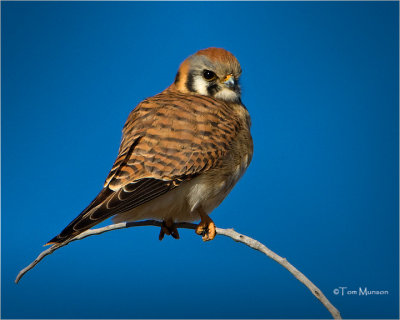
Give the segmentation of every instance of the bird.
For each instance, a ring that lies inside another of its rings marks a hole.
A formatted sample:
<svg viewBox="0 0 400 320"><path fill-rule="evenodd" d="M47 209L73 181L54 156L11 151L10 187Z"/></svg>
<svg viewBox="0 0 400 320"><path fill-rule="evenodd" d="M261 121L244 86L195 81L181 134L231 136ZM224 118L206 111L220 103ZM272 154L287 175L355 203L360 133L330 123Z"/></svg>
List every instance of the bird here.
<svg viewBox="0 0 400 320"><path fill-rule="evenodd" d="M103 188L91 203L56 236L45 245L62 244L110 217L114 223L152 219L162 222L159 237L160 241L167 235L180 239L175 223L200 221L195 231L205 241L214 240L216 233L215 224L209 215L222 202L245 172L251 162L253 154L253 140L250 132L251 122L249 113L241 100L241 89L239 80L242 72L241 66L233 54L222 48L212 47L200 50L186 58L180 65L172 84L160 93L145 99L136 106L129 115L122 131L122 138L117 157L105 181Z"/></svg>

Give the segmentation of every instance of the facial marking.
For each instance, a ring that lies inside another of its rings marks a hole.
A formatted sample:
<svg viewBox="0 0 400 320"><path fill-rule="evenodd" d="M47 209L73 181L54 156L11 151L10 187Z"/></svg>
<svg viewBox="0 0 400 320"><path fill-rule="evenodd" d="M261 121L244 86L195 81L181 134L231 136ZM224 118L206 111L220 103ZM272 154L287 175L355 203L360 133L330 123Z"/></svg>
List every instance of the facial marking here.
<svg viewBox="0 0 400 320"><path fill-rule="evenodd" d="M175 78L174 83L177 84L180 80L180 72L178 71Z"/></svg>
<svg viewBox="0 0 400 320"><path fill-rule="evenodd" d="M208 93L207 88L208 88L209 82L208 82L201 77L203 76L195 76L194 78L193 85L194 91L202 95L206 95L207 97Z"/></svg>
<svg viewBox="0 0 400 320"><path fill-rule="evenodd" d="M196 54L188 58L181 66L180 71L177 75L175 82L182 82L183 91L196 93L202 95L213 97L220 100L233 102L236 101L240 101L240 87L238 83L238 79L241 71L240 66L236 60L226 58L211 59L214 57L210 56Z"/></svg>
<svg viewBox="0 0 400 320"><path fill-rule="evenodd" d="M187 87L188 91L193 92L198 92L195 90L194 83L194 79L195 81L194 77L195 77L193 72L192 71L190 72L189 73L187 77L186 84L186 89Z"/></svg>
<svg viewBox="0 0 400 320"><path fill-rule="evenodd" d="M210 83L208 87L207 86L207 91L209 96L215 96L215 95L220 89L217 83L212 84Z"/></svg>

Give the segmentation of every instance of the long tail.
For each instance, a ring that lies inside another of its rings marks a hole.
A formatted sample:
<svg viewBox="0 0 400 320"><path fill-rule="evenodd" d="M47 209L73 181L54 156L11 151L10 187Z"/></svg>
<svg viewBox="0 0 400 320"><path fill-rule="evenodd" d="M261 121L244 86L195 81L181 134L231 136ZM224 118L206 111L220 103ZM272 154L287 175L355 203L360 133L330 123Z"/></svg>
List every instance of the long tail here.
<svg viewBox="0 0 400 320"><path fill-rule="evenodd" d="M46 243L45 246L50 245L61 243L76 236L81 233L87 230L108 218L113 215L113 210L108 210L103 205L108 201L106 201L114 192L107 187L102 190L92 202L73 220L56 236Z"/></svg>
<svg viewBox="0 0 400 320"><path fill-rule="evenodd" d="M184 179L180 179L172 181L167 181L151 178L144 178L128 184L115 191L106 186L83 212L75 218L61 233L49 241L46 245L61 243L85 231L108 218L114 215L130 211L130 210L156 198L177 187Z"/></svg>

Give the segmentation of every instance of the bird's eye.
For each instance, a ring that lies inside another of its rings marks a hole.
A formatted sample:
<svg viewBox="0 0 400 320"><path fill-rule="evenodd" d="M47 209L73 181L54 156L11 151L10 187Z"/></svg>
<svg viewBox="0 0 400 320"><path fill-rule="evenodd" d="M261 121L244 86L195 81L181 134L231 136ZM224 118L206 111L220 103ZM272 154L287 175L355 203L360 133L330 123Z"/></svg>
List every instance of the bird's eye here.
<svg viewBox="0 0 400 320"><path fill-rule="evenodd" d="M209 70L204 70L203 73L204 80L205 78L207 81L211 81L215 79L216 78L216 74L213 72Z"/></svg>

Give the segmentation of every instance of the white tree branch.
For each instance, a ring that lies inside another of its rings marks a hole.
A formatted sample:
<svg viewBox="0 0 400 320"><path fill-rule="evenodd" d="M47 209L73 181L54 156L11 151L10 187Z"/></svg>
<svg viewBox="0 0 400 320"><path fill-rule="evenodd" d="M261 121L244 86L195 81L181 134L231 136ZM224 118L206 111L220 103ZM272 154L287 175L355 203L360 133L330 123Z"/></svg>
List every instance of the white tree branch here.
<svg viewBox="0 0 400 320"><path fill-rule="evenodd" d="M252 248L261 252L281 265L288 270L291 274L308 288L311 292L326 308L330 312L334 319L342 319L339 311L332 305L319 288L314 285L308 278L291 264L288 261L275 253L258 241L247 236L241 234L231 229L216 228L217 235L221 235L229 237L235 241L242 243ZM126 228L142 226L154 226L161 227L161 222L154 220L145 220L147 221L131 222L126 222L110 225L100 228L94 229L90 229L80 234L74 238L66 241L60 244L56 244L40 253L36 259L29 265L20 271L15 280L17 284L23 276L30 270L36 266L44 257L52 253L58 249L67 245L71 242L85 238L89 236L101 234L109 231ZM197 225L192 223L176 223L176 228L196 229Z"/></svg>

